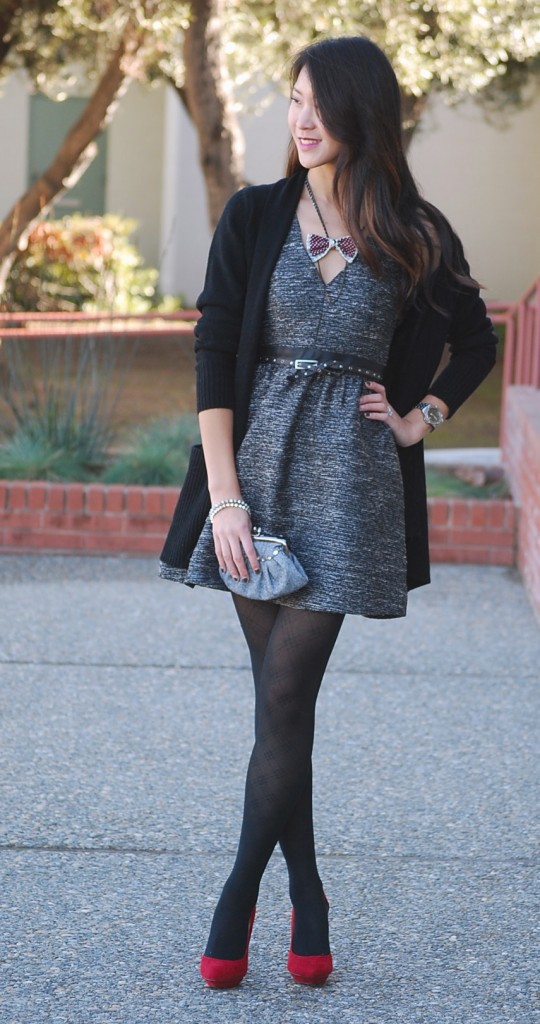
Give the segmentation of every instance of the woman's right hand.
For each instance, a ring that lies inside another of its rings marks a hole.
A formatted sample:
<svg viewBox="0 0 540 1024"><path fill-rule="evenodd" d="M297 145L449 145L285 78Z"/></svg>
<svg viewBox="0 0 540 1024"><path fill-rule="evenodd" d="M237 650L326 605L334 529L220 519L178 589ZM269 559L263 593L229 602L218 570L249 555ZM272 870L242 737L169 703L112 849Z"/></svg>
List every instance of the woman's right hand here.
<svg viewBox="0 0 540 1024"><path fill-rule="evenodd" d="M225 507L215 516L212 527L216 555L220 568L227 571L236 579L248 580L250 569L255 572L260 571L257 553L253 544L251 518L245 510L234 507Z"/></svg>

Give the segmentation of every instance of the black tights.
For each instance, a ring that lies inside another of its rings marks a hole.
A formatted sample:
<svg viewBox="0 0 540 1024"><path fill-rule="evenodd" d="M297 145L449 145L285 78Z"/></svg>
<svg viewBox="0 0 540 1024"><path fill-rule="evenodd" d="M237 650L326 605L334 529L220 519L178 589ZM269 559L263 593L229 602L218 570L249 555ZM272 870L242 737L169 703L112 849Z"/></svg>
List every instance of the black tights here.
<svg viewBox="0 0 540 1024"><path fill-rule="evenodd" d="M328 931L327 914L315 857L312 812L312 775L311 758L314 734L316 700L325 670L344 618L341 614L300 610L233 596L234 603L250 652L255 685L255 742L247 772L243 820L236 859L215 911L206 951L207 956L236 960L244 954L249 916L256 902L263 873L278 840L284 855L289 873L290 893L296 915L294 951L302 956L328 953Z"/></svg>

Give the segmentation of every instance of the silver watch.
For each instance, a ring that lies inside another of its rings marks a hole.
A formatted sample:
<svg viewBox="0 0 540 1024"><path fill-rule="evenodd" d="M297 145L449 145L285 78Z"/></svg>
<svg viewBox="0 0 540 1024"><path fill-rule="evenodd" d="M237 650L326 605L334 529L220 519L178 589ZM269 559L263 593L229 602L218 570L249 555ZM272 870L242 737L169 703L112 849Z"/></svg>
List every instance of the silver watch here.
<svg viewBox="0 0 540 1024"><path fill-rule="evenodd" d="M444 416L442 412L435 404L427 402L420 402L414 407L420 409L425 423L430 427L432 431L441 425L444 421Z"/></svg>

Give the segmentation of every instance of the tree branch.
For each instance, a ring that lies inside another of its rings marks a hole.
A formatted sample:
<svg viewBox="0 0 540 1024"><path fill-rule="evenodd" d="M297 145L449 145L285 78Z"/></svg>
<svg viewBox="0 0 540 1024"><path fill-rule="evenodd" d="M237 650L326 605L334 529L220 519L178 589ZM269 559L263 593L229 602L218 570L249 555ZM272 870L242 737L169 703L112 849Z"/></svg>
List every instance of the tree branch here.
<svg viewBox="0 0 540 1024"><path fill-rule="evenodd" d="M69 130L50 165L12 207L0 226L0 294L3 288L17 249L35 221L47 211L53 199L79 179L93 157L96 149L92 145L98 132L104 128L112 115L117 99L129 79L128 59L135 55L143 40L143 34L129 23L125 29L120 42L97 86L78 120Z"/></svg>

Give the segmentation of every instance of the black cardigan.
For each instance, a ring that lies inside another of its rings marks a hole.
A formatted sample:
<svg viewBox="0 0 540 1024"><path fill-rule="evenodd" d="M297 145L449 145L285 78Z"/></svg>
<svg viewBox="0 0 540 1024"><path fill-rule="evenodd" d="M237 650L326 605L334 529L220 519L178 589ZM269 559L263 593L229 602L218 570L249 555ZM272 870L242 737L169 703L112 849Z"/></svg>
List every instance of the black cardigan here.
<svg viewBox="0 0 540 1024"><path fill-rule="evenodd" d="M234 409L234 444L237 451L246 431L252 381L258 355L270 278L289 230L304 185L305 171L270 185L247 187L234 195L225 208L211 244L204 287L197 304L202 314L195 328L198 412L213 407ZM477 288L458 285L441 266L433 277L434 301L445 313L423 303L411 306L397 329L391 345L385 377L388 399L400 415L408 413L428 392L440 398L448 405L450 416L469 397L494 365L496 337ZM167 566L186 569L210 507L202 446L194 446L188 471L160 559ZM404 490L409 590L429 582L429 556L423 443L399 449ZM434 380L446 342L450 347L450 362Z"/></svg>

